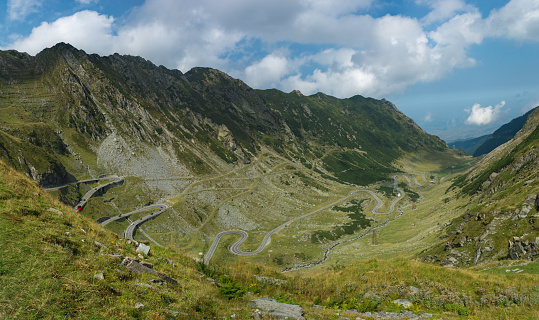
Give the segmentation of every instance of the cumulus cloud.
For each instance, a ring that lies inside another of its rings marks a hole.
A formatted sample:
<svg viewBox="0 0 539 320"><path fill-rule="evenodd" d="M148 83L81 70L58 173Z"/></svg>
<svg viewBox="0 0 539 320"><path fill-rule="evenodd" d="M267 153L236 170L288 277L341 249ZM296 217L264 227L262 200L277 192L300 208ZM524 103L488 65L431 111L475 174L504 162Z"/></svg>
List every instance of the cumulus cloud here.
<svg viewBox="0 0 539 320"><path fill-rule="evenodd" d="M83 48L92 52L103 54L108 54L112 43L112 25L115 18L104 15L101 15L94 11L82 11L70 16L60 18L52 23L43 22L40 26L33 28L32 32L29 37L17 39L12 45L14 49L32 54L36 54L44 48L52 46L59 42L67 42L79 48Z"/></svg>
<svg viewBox="0 0 539 320"><path fill-rule="evenodd" d="M286 58L270 54L262 59L262 60L247 67L245 71L245 80L253 86L260 88L276 87L281 80L283 76L290 72L288 60Z"/></svg>
<svg viewBox="0 0 539 320"><path fill-rule="evenodd" d="M8 16L9 20L16 20L23 21L30 14L38 11L42 4L42 0L8 0L7 4Z"/></svg>
<svg viewBox="0 0 539 320"><path fill-rule="evenodd" d="M486 18L474 7L466 4L464 0L415 0L420 4L429 6L432 10L421 19L398 15L372 16L367 13L376 1L370 0L274 0L270 1L224 0L146 0L142 5L133 9L130 15L117 22L114 18L91 11L82 11L36 27L29 36L17 38L9 47L33 54L60 41L68 42L86 51L104 54L115 53L139 55L156 63L186 71L195 66L208 66L217 68L241 78L250 85L259 88L277 87L286 91L298 89L307 94L321 91L340 97L346 97L359 94L380 98L390 93L401 92L412 84L431 81L444 77L456 68L472 67L477 63L469 54L469 47L482 43L488 37L501 37L520 40L539 41L539 3L535 0L513 0ZM42 0L10 0L11 7L33 8ZM296 47L289 50L279 50L283 47ZM83 4L94 0L77 0Z"/></svg>
<svg viewBox="0 0 539 320"><path fill-rule="evenodd" d="M473 10L473 6L466 4L466 2L462 0L416 0L416 3L421 4L426 4L433 10L420 20L426 24L431 24L439 21L443 21L454 16L458 12L468 11Z"/></svg>
<svg viewBox="0 0 539 320"><path fill-rule="evenodd" d="M539 1L535 0L513 0L499 10L494 10L486 20L486 23L489 29L489 33L493 36L500 36L512 39L522 40L539 41Z"/></svg>
<svg viewBox="0 0 539 320"><path fill-rule="evenodd" d="M505 104L505 101L502 101L494 107L490 106L482 108L480 104L474 104L471 110L466 108L466 111L470 113L469 117L465 121L466 124L477 125L484 125L489 124L495 121L498 117L502 109Z"/></svg>

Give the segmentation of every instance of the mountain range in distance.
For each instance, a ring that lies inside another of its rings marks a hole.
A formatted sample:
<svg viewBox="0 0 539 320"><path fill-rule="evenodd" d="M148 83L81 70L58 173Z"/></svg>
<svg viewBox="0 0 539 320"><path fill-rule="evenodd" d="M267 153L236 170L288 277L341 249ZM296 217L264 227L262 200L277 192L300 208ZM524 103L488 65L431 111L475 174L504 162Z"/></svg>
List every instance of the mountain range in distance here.
<svg viewBox="0 0 539 320"><path fill-rule="evenodd" d="M523 115L514 119L503 125L492 133L475 138L462 140L450 141L447 143L450 147L462 150L471 155L476 156L480 156L488 153L497 147L513 138L518 131L522 129L528 117L536 108L534 108Z"/></svg>

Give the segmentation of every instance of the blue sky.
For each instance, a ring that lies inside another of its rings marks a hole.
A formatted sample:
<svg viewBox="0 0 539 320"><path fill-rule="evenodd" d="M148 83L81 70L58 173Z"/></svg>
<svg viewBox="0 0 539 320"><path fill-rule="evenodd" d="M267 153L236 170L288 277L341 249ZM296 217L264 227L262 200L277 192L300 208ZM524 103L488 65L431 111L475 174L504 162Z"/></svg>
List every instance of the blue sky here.
<svg viewBox="0 0 539 320"><path fill-rule="evenodd" d="M139 55L157 64L187 72L193 66L206 66L220 69L256 88L277 88L287 92L297 89L308 95L320 91L342 98L358 95L388 99L426 130L448 140L485 134L534 107L539 105L539 0L408 0L394 1L372 0L74 0L8 0L0 3L0 48L20 50L35 55L43 49L62 41L91 53L106 55L114 53Z"/></svg>

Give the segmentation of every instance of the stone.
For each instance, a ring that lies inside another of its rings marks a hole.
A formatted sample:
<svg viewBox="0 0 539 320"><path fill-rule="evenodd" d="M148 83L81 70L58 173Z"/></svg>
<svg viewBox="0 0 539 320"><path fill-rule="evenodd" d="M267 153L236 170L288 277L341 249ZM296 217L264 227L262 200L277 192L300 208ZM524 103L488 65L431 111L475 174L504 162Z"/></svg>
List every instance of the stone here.
<svg viewBox="0 0 539 320"><path fill-rule="evenodd" d="M98 246L105 248L108 250L108 247L107 247L103 244L97 241L94 241L94 243Z"/></svg>
<svg viewBox="0 0 539 320"><path fill-rule="evenodd" d="M136 302L135 305L135 309L138 309L144 307L144 304L140 303L141 302Z"/></svg>
<svg viewBox="0 0 539 320"><path fill-rule="evenodd" d="M167 310L167 312L170 316L175 317L176 317L180 314L179 313L178 311L171 310Z"/></svg>
<svg viewBox="0 0 539 320"><path fill-rule="evenodd" d="M153 274L157 272L156 271L152 269L145 266L135 259L134 258L126 257L122 262L121 264L125 266L131 272L140 274L141 273L149 273Z"/></svg>
<svg viewBox="0 0 539 320"><path fill-rule="evenodd" d="M266 314L270 317L280 319L289 319L306 320L303 316L303 309L299 305L295 305L277 302L275 299L269 298L250 299L249 306L252 307L257 308L261 310L261 312Z"/></svg>
<svg viewBox="0 0 539 320"><path fill-rule="evenodd" d="M61 211L54 208L49 208L48 211L62 216L64 215L62 211L61 213Z"/></svg>
<svg viewBox="0 0 539 320"><path fill-rule="evenodd" d="M508 253L509 258L513 260L517 260L522 258L526 255L526 251L519 240L517 240L513 242L509 241L509 255Z"/></svg>
<svg viewBox="0 0 539 320"><path fill-rule="evenodd" d="M139 261L135 259L130 257L126 257L122 262L121 264L125 266L128 270L134 273L145 273L154 274L158 276L163 280L168 283L174 285L179 284L176 280L169 277L151 268L150 268Z"/></svg>
<svg viewBox="0 0 539 320"><path fill-rule="evenodd" d="M146 245L140 242L136 250L137 253L141 253L145 255L146 257L149 254L150 250L150 246Z"/></svg>
<svg viewBox="0 0 539 320"><path fill-rule="evenodd" d="M98 280L104 280L104 274L102 273L98 273L94 275L94 278Z"/></svg>
<svg viewBox="0 0 539 320"><path fill-rule="evenodd" d="M406 299L399 299L391 301L392 303L397 304L405 308L410 308L412 306L412 302L410 300Z"/></svg>
<svg viewBox="0 0 539 320"><path fill-rule="evenodd" d="M149 262L143 261L139 263L143 264L142 265L147 267L151 269L153 269L153 264Z"/></svg>
<svg viewBox="0 0 539 320"><path fill-rule="evenodd" d="M410 292L413 293L419 293L420 291L420 289L416 287L412 286L409 286Z"/></svg>
<svg viewBox="0 0 539 320"><path fill-rule="evenodd" d="M272 283L278 285L280 285L289 281L281 279L267 277L263 276L254 275L254 276L257 280L261 282Z"/></svg>

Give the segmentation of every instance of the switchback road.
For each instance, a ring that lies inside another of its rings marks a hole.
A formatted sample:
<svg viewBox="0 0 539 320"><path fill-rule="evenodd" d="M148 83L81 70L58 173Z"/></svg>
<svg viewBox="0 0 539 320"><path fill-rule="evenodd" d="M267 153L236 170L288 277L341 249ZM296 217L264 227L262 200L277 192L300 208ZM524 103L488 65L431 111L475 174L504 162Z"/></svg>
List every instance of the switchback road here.
<svg viewBox="0 0 539 320"><path fill-rule="evenodd" d="M229 230L221 232L217 235L204 258L204 263L208 264L216 249L218 244L222 237L228 234L240 234L241 238L230 246L229 251L234 254L243 256L259 254L270 242L272 235L280 231L294 222L302 219L311 215L327 209L359 193L366 193L372 196L377 201L377 205L372 211L373 214L388 214L394 211L395 206L405 195L404 191L396 186L398 183L397 177L401 176L406 178L410 187L414 187L411 181L406 175L393 175L395 189L399 192L397 198L391 203L389 211L385 212L379 212L380 208L383 204L380 198L375 193L370 190L361 190L355 191L344 197L328 205L291 220L284 223L266 234L258 248L256 250L247 252L243 251L239 248L248 237L248 233L243 230Z"/></svg>
<svg viewBox="0 0 539 320"><path fill-rule="evenodd" d="M144 217L137 220L129 225L125 232L125 238L133 240L134 231L143 223L158 216L169 207L161 204L157 204L144 207L127 213L112 217L100 223L101 227L109 223L118 220L126 218L136 213L151 209L157 209L157 210ZM105 176L94 179L82 180L56 187L48 188L44 190L56 190L70 185L84 183L94 183L100 180L112 180L112 181L98 186L89 190L75 206L75 209L79 211L83 208L87 201L99 191L110 186L123 182L123 178L115 175ZM151 240L155 243L157 242Z"/></svg>
<svg viewBox="0 0 539 320"><path fill-rule="evenodd" d="M125 238L128 239L133 240L133 236L134 232L138 226L147 221L153 219L165 211L168 207L167 205L157 204L158 205L153 205L145 207L123 215L124 217L142 211L150 209L158 209L149 215L148 215L133 222L129 225L125 232ZM119 216L114 218L120 219Z"/></svg>
<svg viewBox="0 0 539 320"><path fill-rule="evenodd" d="M79 211L83 208L86 203L94 194L100 190L115 184L123 182L123 178L116 176L109 176L97 179L98 180L108 179L112 179L113 181L107 183L96 187L89 190L83 197L79 203L75 205L75 209Z"/></svg>

